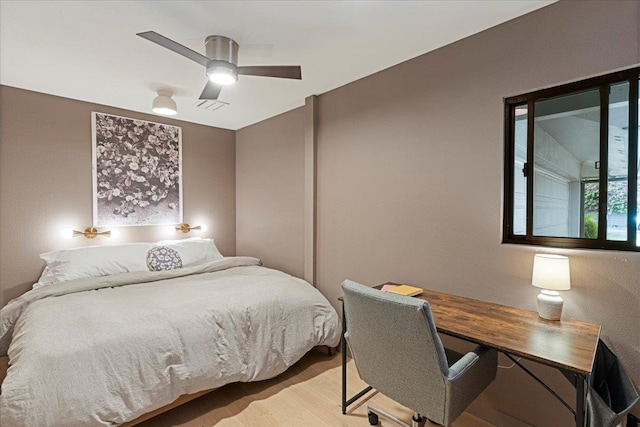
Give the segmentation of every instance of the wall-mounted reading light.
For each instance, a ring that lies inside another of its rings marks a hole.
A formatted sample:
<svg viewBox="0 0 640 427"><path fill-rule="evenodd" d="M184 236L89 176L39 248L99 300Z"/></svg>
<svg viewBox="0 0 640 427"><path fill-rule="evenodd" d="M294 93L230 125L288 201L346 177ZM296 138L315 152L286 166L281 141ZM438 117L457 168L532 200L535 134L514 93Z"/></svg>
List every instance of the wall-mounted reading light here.
<svg viewBox="0 0 640 427"><path fill-rule="evenodd" d="M203 224L196 226L191 226L185 223L184 224L174 225L164 227L164 234L175 234L176 232L189 233L190 231L197 230L203 232L207 231L207 225Z"/></svg>
<svg viewBox="0 0 640 427"><path fill-rule="evenodd" d="M175 230L184 233L189 233L190 231L197 230L204 232L207 230L207 225L203 224L196 226L191 226L188 224L184 223L179 225L175 227Z"/></svg>
<svg viewBox="0 0 640 427"><path fill-rule="evenodd" d="M99 231L94 227L87 227L84 231L80 231L74 230L70 228L62 230L61 234L63 238L69 238L83 236L90 239L95 238L98 236L101 236L113 238L117 238L120 236L120 232L117 230L113 230Z"/></svg>

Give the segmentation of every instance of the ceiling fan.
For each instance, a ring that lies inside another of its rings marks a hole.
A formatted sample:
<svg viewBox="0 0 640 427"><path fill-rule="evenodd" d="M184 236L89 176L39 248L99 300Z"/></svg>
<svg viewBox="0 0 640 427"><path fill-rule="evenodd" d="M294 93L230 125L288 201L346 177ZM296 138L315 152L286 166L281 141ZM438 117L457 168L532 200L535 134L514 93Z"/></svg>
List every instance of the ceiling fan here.
<svg viewBox="0 0 640 427"><path fill-rule="evenodd" d="M301 66L237 66L237 60L239 45L233 40L224 36L208 36L205 40L206 56L152 31L137 33L137 35L175 52L206 67L206 73L209 79L199 99L217 100L223 86L235 83L240 75L244 75L296 79L301 79Z"/></svg>

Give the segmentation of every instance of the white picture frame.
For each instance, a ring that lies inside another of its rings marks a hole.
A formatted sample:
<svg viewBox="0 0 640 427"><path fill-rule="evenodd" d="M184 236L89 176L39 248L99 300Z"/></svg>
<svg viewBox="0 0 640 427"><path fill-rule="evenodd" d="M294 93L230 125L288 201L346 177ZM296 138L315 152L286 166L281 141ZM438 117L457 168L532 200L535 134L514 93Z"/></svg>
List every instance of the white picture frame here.
<svg viewBox="0 0 640 427"><path fill-rule="evenodd" d="M135 119L97 112L92 112L92 130L93 144L92 155L93 189L93 224L97 227L159 225L179 224L183 222L182 163L182 142L181 127Z"/></svg>

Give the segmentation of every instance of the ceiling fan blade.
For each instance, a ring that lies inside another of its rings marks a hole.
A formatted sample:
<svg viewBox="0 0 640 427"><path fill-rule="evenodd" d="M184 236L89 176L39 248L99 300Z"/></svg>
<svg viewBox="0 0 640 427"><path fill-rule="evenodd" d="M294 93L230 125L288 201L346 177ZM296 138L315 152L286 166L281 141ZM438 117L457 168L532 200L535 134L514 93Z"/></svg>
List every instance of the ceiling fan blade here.
<svg viewBox="0 0 640 427"><path fill-rule="evenodd" d="M153 31L148 31L135 34L137 35L175 52L206 67L210 60L209 58L184 46Z"/></svg>
<svg viewBox="0 0 640 427"><path fill-rule="evenodd" d="M238 74L245 75L271 77L293 79L301 79L301 66L241 66L237 68Z"/></svg>
<svg viewBox="0 0 640 427"><path fill-rule="evenodd" d="M222 88L222 85L219 85L214 83L210 81L208 81L204 89L199 98L200 99L217 100Z"/></svg>

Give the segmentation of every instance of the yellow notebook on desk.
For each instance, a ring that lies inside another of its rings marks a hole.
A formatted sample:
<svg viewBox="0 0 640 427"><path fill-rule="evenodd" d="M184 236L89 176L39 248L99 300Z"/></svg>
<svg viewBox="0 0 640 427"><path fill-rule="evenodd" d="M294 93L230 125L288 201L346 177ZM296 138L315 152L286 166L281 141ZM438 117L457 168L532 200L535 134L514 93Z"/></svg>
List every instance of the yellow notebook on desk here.
<svg viewBox="0 0 640 427"><path fill-rule="evenodd" d="M388 291L386 292L391 292L406 296L415 296L421 294L423 291L423 289L407 285L397 285L399 286L390 287L382 290Z"/></svg>

